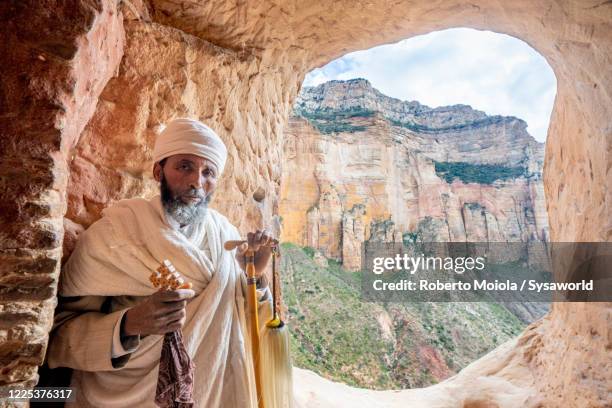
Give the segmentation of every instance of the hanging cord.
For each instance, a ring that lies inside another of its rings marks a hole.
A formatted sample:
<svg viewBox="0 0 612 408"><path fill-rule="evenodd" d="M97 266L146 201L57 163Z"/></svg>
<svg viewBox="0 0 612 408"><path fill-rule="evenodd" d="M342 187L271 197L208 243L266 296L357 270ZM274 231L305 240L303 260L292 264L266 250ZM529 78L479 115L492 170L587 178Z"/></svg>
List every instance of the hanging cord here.
<svg viewBox="0 0 612 408"><path fill-rule="evenodd" d="M277 304L278 296L277 298L276 270L276 246L275 246L273 247L272 248L272 283L273 295L273 317L277 317L278 314L277 309Z"/></svg>
<svg viewBox="0 0 612 408"><path fill-rule="evenodd" d="M280 285L280 282L277 283L278 275L276 268L276 258L279 253L277 245L273 245L272 248L272 286L273 308L273 315L272 320L266 323L267 327L275 328L279 328L283 326L284 322L280 318L279 313L277 307L277 303L279 300L279 295L281 294L276 292L281 288L277 289L277 285Z"/></svg>

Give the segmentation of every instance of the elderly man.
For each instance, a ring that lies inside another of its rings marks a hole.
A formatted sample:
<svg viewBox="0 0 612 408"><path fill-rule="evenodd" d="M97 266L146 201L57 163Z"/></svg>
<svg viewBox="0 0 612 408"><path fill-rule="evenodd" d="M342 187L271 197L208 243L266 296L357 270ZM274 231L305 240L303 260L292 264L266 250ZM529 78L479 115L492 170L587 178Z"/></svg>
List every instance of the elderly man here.
<svg viewBox="0 0 612 408"><path fill-rule="evenodd" d="M212 129L197 121L189 119L176 119L169 123L156 140L154 151L154 177L160 184L160 194L149 200L138 198L122 200L102 212L103 216L83 233L63 270L59 289L61 312L57 314L47 355L49 367L69 367L74 369L71 386L75 388L77 407L153 407L164 334L182 328L185 347L195 365L193 395L196 407L255 407L255 390L245 311L246 305L246 286L244 256L247 244L231 252L224 250L223 243L228 240L241 239L238 230L222 214L207 207L226 163L227 151L225 145ZM256 248L255 265L260 281L258 285L260 319L263 323L271 313L270 295L262 275L271 255L271 245L278 242L263 230L248 234L249 242ZM150 275L167 258L194 288L156 292L149 280Z"/></svg>

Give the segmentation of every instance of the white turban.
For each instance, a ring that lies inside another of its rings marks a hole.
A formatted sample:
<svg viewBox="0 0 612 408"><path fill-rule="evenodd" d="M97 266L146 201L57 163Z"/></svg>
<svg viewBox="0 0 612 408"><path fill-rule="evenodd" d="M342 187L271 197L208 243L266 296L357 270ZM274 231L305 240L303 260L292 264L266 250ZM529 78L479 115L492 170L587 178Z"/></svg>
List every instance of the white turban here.
<svg viewBox="0 0 612 408"><path fill-rule="evenodd" d="M207 159L211 161L216 165L218 171L217 178L223 171L227 157L227 149L224 143L221 139L211 128L196 120L185 118L179 118L170 121L156 139L153 154L154 161L158 162L170 156L178 154L193 154Z"/></svg>

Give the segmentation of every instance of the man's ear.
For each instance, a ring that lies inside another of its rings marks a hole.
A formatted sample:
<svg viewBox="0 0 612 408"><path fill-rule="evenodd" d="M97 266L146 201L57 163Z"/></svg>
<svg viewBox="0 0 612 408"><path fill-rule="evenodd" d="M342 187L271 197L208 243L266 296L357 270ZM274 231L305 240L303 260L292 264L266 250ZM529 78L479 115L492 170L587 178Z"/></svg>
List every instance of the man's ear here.
<svg viewBox="0 0 612 408"><path fill-rule="evenodd" d="M156 162L154 165L153 173L155 181L159 182L161 181L161 177L162 167L159 163L160 162Z"/></svg>

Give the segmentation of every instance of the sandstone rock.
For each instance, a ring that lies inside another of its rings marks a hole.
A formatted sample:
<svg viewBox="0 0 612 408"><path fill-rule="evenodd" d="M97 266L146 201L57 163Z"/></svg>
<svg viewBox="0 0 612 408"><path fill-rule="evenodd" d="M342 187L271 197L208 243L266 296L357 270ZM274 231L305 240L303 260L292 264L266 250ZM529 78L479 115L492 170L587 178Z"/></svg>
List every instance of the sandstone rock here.
<svg viewBox="0 0 612 408"><path fill-rule="evenodd" d="M558 78L558 90L547 142L543 176L552 241L608 241L612 239L610 141L612 44L610 40L612 11L609 3L601 0L526 1L416 1L409 4L374 1L348 5L342 2L250 2L157 0L125 2L129 19L126 41L131 41L119 72L116 66L124 50L122 19L113 0L59 2L5 1L0 4L2 72L0 87L0 156L0 225L2 250L38 250L59 262L71 148L76 145L77 155L93 164L101 176L106 166L119 175L121 191L71 186L70 191L87 191L82 196L118 198L151 192L153 187L141 177L148 167L139 161L147 158L156 126L173 115L192 114L210 123L230 145L229 176L215 205L244 231L278 213L278 203L271 197L280 195L281 146L284 125L305 73L347 52L394 41L435 30L460 26L494 30L524 39L546 57ZM557 303L548 317L528 333L529 341L500 348L457 375L449 384L395 393L391 396L405 405L438 406L606 406L610 404L609 336L610 304ZM300 401L333 399L336 406L353 402L377 402L365 393L340 386L334 394L324 384L298 379ZM90 205L76 193L69 218L84 225L99 216L99 202ZM267 190L264 206L249 201L259 186ZM113 74L119 74L102 98L97 99ZM124 130L116 138L112 123ZM204 72L204 79L197 82L198 72ZM9 373L4 377L23 383ZM40 312L54 309L48 303ZM53 297L53 289L41 297ZM2 304L13 302L0 296ZM309 193L317 193L314 183Z"/></svg>
<svg viewBox="0 0 612 408"><path fill-rule="evenodd" d="M345 267L351 270L361 269L361 245L364 241L401 242L404 238L421 241L524 242L545 240L549 237L542 177L544 146L528 135L524 121L510 117L491 117L464 105L432 109L417 102L404 102L383 95L363 79L345 81L331 81L312 88L305 88L297 98L286 134L285 157L280 208L285 224L283 239L317 248L332 257L341 258ZM463 171L470 179L446 177L437 165L454 166L458 162L461 166L474 165L470 173ZM324 227L325 241L305 232L317 230L320 235ZM498 169L501 178L488 177L488 172ZM307 205L318 210L298 212ZM515 171L510 177L504 176L506 171ZM313 180L307 184L296 180Z"/></svg>
<svg viewBox="0 0 612 408"><path fill-rule="evenodd" d="M230 51L166 26L134 20L126 22L126 46L118 77L112 79L101 94L96 113L85 129L75 151L70 171L68 219L86 227L99 218L101 210L112 202L125 197L140 196L150 197L159 191L152 177L152 149L156 135L162 125L173 118L183 116L198 118L212 126L227 143L229 154L228 161L211 206L222 209L242 229L247 226L258 227L271 220L280 173L271 163L277 163L280 152L273 149L260 149L263 140L280 138L278 118L264 114L261 105L247 102L266 99L266 103L278 105L284 96L268 86L267 76L257 74L258 59L254 56ZM257 156L247 155L242 144L248 139ZM263 135L258 129L268 129Z"/></svg>
<svg viewBox="0 0 612 408"><path fill-rule="evenodd" d="M361 268L362 244L366 238L365 231L366 227L363 220L366 212L365 205L357 204L347 212L343 212L342 227L342 259L343 267L349 270L357 270Z"/></svg>
<svg viewBox="0 0 612 408"><path fill-rule="evenodd" d="M114 0L78 1L69 2L8 1L0 3L0 53L2 60L0 92L0 263L2 270L0 281L0 311L3 323L0 328L0 386L11 384L31 385L37 381L37 368L43 361L56 302L55 296L60 269L61 249L64 229L61 220L66 209L67 156L94 112L100 92L115 71L123 52L123 38L122 18Z"/></svg>

